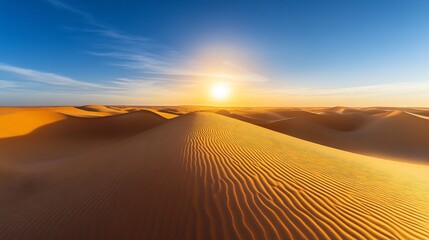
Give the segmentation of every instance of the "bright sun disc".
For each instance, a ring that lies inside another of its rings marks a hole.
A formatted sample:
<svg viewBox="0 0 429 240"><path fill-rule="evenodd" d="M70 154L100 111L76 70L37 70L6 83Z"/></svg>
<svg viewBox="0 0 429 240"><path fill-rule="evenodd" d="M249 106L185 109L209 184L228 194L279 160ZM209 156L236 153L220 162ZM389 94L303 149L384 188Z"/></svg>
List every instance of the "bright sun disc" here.
<svg viewBox="0 0 429 240"><path fill-rule="evenodd" d="M211 89L211 93L212 97L216 100L226 100L229 96L231 91L230 87L224 84L214 84Z"/></svg>

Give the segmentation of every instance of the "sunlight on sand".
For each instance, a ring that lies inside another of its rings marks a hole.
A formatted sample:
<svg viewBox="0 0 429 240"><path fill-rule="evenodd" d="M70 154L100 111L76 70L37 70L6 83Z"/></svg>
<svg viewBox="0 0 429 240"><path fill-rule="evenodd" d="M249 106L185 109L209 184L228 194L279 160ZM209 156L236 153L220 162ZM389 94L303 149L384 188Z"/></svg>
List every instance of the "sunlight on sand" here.
<svg viewBox="0 0 429 240"><path fill-rule="evenodd" d="M279 132L291 133L316 142L332 144L325 139L336 138L351 145L369 147L359 142L351 142L347 134L358 134L363 142L368 141L401 156L414 144L413 151L424 154L426 150L428 120L407 113L429 115L427 109L389 109L313 108L309 109L287 108L230 108L222 109L214 107L129 107L92 105L80 107L20 108L0 108L0 124L9 128L0 128L0 210L0 239L429 239L429 166L427 162L394 161L360 155L302 140ZM306 129L319 130L313 137ZM398 128L410 130L411 135L401 132ZM166 114L170 120L158 114ZM395 136L396 131L403 135Z"/></svg>

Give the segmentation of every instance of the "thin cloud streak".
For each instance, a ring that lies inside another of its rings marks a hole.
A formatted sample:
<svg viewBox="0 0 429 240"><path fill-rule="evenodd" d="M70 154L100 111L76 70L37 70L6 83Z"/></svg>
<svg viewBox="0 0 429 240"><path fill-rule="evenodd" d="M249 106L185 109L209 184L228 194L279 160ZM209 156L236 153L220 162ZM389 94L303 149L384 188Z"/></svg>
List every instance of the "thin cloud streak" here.
<svg viewBox="0 0 429 240"><path fill-rule="evenodd" d="M51 85L71 87L79 89L107 89L105 90L112 89L116 89L113 87L105 86L98 84L80 81L67 77L52 73L47 72L43 72L30 69L23 68L0 63L0 71L8 72L23 77L26 81L35 82Z"/></svg>
<svg viewBox="0 0 429 240"><path fill-rule="evenodd" d="M92 15L88 13L75 8L67 4L62 1L58 0L45 0L48 2L58 8L60 8L73 13L79 15L83 18L84 18L86 22L92 24L90 25L98 26L102 27L93 17Z"/></svg>
<svg viewBox="0 0 429 240"><path fill-rule="evenodd" d="M9 88L13 88L18 86L15 82L3 80L0 80L0 89Z"/></svg>
<svg viewBox="0 0 429 240"><path fill-rule="evenodd" d="M118 63L116 64L125 68L143 70L151 72L166 71L168 63L168 59L173 58L167 54L175 53L174 51L164 48L147 38L120 33L120 32L99 22L90 14L75 8L59 0L46 0L56 7L73 13L83 18L87 26L83 28L68 28L71 30L75 30L89 33L93 33L104 38L97 43L97 47L106 48L111 51L101 52L88 52L91 54L97 56L114 58L123 60L124 64ZM164 52L156 54L149 51L155 49L159 52ZM139 52L139 54L135 54L135 52Z"/></svg>

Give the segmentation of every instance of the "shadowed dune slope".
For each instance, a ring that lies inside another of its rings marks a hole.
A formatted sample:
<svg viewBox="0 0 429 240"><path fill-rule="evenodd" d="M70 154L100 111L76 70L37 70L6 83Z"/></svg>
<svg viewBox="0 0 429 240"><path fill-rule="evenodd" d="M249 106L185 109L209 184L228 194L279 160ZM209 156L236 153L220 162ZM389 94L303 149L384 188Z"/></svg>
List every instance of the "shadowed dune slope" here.
<svg viewBox="0 0 429 240"><path fill-rule="evenodd" d="M211 113L192 113L174 119L164 124L101 149L49 164L33 164L24 169L18 168L10 169L0 182L0 239L278 239L429 239L429 167L360 156L307 142L240 121Z"/></svg>
<svg viewBox="0 0 429 240"><path fill-rule="evenodd" d="M344 115L316 115L309 117L298 117L261 125L267 128L293 136L310 141L332 147L363 154L392 159L422 161L429 162L429 120L421 117L397 110L369 115L362 113L356 113Z"/></svg>
<svg viewBox="0 0 429 240"><path fill-rule="evenodd" d="M274 110L274 112L281 115L285 118L301 117L306 116L312 116L317 114L311 112L300 110Z"/></svg>
<svg viewBox="0 0 429 240"><path fill-rule="evenodd" d="M218 111L215 113L222 115L236 119L250 123L258 125L262 124L266 122L268 121L264 119L261 119L263 120L256 118L248 117L243 115L232 113L226 110L222 109Z"/></svg>
<svg viewBox="0 0 429 240"><path fill-rule="evenodd" d="M112 116L92 118L86 118L67 116L45 110L36 115L27 113L28 122L32 122L36 119L40 119L40 126L27 135L0 139L0 158L6 160L12 161L17 160L37 161L52 160L67 156L78 154L98 146L102 146L107 143L119 140L134 135L151 128L160 125L168 120L150 111L139 111ZM10 118L7 126L14 126L14 122L19 121L15 118ZM51 123L45 119L56 119L55 116L61 116L60 120ZM42 113L45 118L40 117Z"/></svg>

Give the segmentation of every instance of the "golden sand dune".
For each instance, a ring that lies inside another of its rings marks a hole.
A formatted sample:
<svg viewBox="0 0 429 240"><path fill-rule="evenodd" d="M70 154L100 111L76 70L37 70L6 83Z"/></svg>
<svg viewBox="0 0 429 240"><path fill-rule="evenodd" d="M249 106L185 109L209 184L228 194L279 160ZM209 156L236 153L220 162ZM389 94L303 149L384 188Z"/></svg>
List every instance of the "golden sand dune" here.
<svg viewBox="0 0 429 240"><path fill-rule="evenodd" d="M34 112L22 110L17 114L6 115L2 123L6 126L13 126L21 131L22 125L15 125L16 122L22 121L26 121L33 124L31 132L24 136L19 136L4 138L0 138L0 157L5 160L13 161L22 160L36 162L44 160L53 160L68 156L79 154L83 151L115 141L134 135L153 127L164 123L166 119L150 111L139 111L113 116L94 118L85 118L68 116L59 114L46 109L42 109ZM35 129L36 122L39 128Z"/></svg>
<svg viewBox="0 0 429 240"><path fill-rule="evenodd" d="M160 111L159 109L155 108L142 108L142 110L147 110L155 113L167 119L171 119L176 117L179 116L179 115L171 113Z"/></svg>
<svg viewBox="0 0 429 240"><path fill-rule="evenodd" d="M108 116L115 115L109 112L91 111L87 110L77 107L50 107L52 108L48 108L52 111L70 116L81 117L99 117Z"/></svg>
<svg viewBox="0 0 429 240"><path fill-rule="evenodd" d="M126 113L127 111L127 109L123 109L112 107L105 106L99 105L87 105L79 107L78 107L79 109L87 111L98 112L106 114L110 114L113 115L117 114Z"/></svg>
<svg viewBox="0 0 429 240"><path fill-rule="evenodd" d="M0 239L429 239L429 167L361 156L321 146L227 117L209 113L192 113L170 120L166 123L139 134L85 153L50 163L33 163L27 166L14 167L2 172L0 184Z"/></svg>
<svg viewBox="0 0 429 240"><path fill-rule="evenodd" d="M36 129L44 125L56 122L65 119L66 117L65 115L55 112L45 108L0 108L0 139L2 138L18 136L27 134Z"/></svg>
<svg viewBox="0 0 429 240"><path fill-rule="evenodd" d="M281 114L278 113L274 111L264 110L265 109L262 109L258 110L247 110L243 111L241 110L237 110L233 111L233 115L234 114L240 115L251 119L257 119L264 122L270 122L284 119L285 117Z"/></svg>
<svg viewBox="0 0 429 240"><path fill-rule="evenodd" d="M392 159L424 161L429 161L429 121L427 119L397 110L392 111L370 114L360 112L348 114L315 114L311 116L301 116L261 125L265 127L303 139L325 145L353 152L375 156Z"/></svg>
<svg viewBox="0 0 429 240"><path fill-rule="evenodd" d="M117 110L112 110L104 106L86 106L84 107L28 107L24 108L20 107L6 107L0 108L0 138L13 137L27 134L34 130L47 124L53 123L57 121L65 119L69 116L82 117L84 118L108 116L119 114L128 113L124 110L119 111Z"/></svg>

